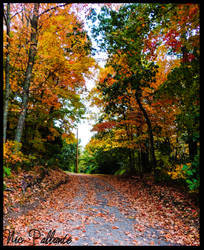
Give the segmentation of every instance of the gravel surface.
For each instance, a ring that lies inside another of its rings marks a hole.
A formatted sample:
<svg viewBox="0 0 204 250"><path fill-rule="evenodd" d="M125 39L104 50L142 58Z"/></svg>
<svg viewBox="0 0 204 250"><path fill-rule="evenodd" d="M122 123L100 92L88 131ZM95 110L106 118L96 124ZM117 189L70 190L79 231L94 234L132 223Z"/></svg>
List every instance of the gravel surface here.
<svg viewBox="0 0 204 250"><path fill-rule="evenodd" d="M51 194L53 195L45 201L43 201L39 207L30 212L30 217L26 214L22 217L16 218L14 227L19 234L23 234L27 237L29 230L34 228L39 230L45 238L50 230L56 230L56 237L62 237L69 233L72 237L72 242L68 245L73 246L120 246L147 246L151 245L160 246L173 246L180 245L169 242L162 236L161 232L165 233L163 228L153 228L146 225L142 222L135 219L135 215L140 212L130 206L126 198L104 179L97 176L69 174L71 180L66 184L62 185ZM37 245L45 245L40 242L36 241Z"/></svg>
<svg viewBox="0 0 204 250"><path fill-rule="evenodd" d="M79 206L80 202L83 205L87 192L83 184L86 182L87 178L91 178L91 184L90 189L96 193L96 201L97 205L88 205L81 211L80 215L85 217L89 216L90 222L93 217L93 221L88 224L85 223L85 225L83 237L80 237L81 231L76 229L71 232L72 236L80 238L77 241L70 243L74 246L89 245L103 245L110 246L125 245L129 246L133 245L139 245L143 246L148 245L171 246L173 244L162 239L162 235L160 235L159 230L149 227L141 234L140 230L139 232L135 231L134 226L136 223L141 224L134 219L134 214L138 212L134 210L130 210L124 197L117 191L108 183L101 179L96 177L81 176L81 181L80 192L78 196L74 200ZM117 206L108 206L108 199L104 197L112 197L118 199L126 212L125 217L124 215ZM79 212L76 210L67 210L70 212L75 213ZM96 216L101 213L103 216ZM72 227L77 223L73 222Z"/></svg>

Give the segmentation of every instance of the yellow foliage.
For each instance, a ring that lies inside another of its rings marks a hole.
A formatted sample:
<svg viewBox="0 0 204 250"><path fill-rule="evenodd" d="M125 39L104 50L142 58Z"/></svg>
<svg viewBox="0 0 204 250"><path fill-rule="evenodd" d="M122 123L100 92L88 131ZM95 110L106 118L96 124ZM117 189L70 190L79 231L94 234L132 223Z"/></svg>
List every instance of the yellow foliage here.
<svg viewBox="0 0 204 250"><path fill-rule="evenodd" d="M3 144L3 157L4 163L6 166L10 166L14 165L18 163L22 163L24 161L28 161L28 160L20 150L17 150L21 147L21 143L19 143L15 141L7 140L7 142Z"/></svg>
<svg viewBox="0 0 204 250"><path fill-rule="evenodd" d="M184 170L183 169L183 164L179 164L177 165L176 166L176 167L174 171L169 171L168 173L171 177L171 178L175 180L176 179L186 179L186 175ZM191 163L187 163L184 165L187 165L189 168L191 165Z"/></svg>
<svg viewBox="0 0 204 250"><path fill-rule="evenodd" d="M69 144L76 143L77 141L76 137L75 137L74 133L70 133L70 134L63 133L62 136L63 140L64 138L67 144Z"/></svg>

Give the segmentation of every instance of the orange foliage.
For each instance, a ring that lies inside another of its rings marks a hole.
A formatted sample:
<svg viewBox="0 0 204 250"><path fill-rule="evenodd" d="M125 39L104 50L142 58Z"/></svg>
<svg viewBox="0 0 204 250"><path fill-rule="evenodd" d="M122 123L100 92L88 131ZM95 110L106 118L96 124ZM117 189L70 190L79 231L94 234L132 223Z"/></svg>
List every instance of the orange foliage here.
<svg viewBox="0 0 204 250"><path fill-rule="evenodd" d="M12 166L18 163L22 163L24 161L28 161L28 157L27 159L22 152L16 149L21 147L21 143L19 143L15 141L7 140L5 144L4 142L3 149L3 153L4 165L8 167L14 167Z"/></svg>

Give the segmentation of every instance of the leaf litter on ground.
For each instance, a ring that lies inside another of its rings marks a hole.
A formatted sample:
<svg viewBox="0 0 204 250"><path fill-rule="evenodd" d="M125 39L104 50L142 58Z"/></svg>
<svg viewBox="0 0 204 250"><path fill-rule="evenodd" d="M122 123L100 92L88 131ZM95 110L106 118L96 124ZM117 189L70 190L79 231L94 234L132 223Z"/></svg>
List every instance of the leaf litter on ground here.
<svg viewBox="0 0 204 250"><path fill-rule="evenodd" d="M37 228L45 233L52 229L57 231L59 235L65 232L74 233L72 243L76 244L82 239L87 237L88 229L84 226L91 225L99 225L103 228L103 223L111 223L110 234L121 229L115 224L119 219L106 208L117 207L124 217L134 222L134 232L123 231L129 239L123 243L117 237L113 244L120 245L131 240L133 245L139 245L141 244L137 237L146 237L145 233L150 228L154 228L160 232L160 240L164 240L173 244L190 245L200 245L199 224L199 207L194 204L185 194L173 187L169 187L164 185L158 185L150 181L146 184L144 180L137 179L136 181L128 178L120 178L116 176L105 175L91 176L76 175L70 174L68 182L51 191L49 187L53 181L47 182L47 187L45 184L45 190L40 190L47 194L43 196L47 200L40 200L39 205L26 213L16 216L7 218L8 223L3 227L9 229L14 228L16 232L26 239L28 239L28 231L33 228ZM10 188L16 188L14 194L10 195L4 191L5 198L4 203L5 209L9 205L20 203L22 197L21 190L18 189L17 178L15 176L13 183L13 187L10 183ZM54 180L64 178L66 174L61 171L60 175L58 171L52 170L49 178ZM96 245L103 245L105 244L101 239L88 241ZM103 203L99 205L98 195L103 191L105 192L101 195ZM105 189L98 189L95 182L96 178L100 181L100 187ZM35 187L31 192L31 200L35 198ZM26 240L23 245L30 245L32 241ZM157 234L151 233L151 238L156 238ZM149 245L153 245L156 243L150 240ZM6 235L4 235L4 243L6 246ZM7 245L18 245L11 242ZM36 242L39 245L43 245L40 241ZM106 203L102 209L104 200ZM85 241L81 245L87 245Z"/></svg>

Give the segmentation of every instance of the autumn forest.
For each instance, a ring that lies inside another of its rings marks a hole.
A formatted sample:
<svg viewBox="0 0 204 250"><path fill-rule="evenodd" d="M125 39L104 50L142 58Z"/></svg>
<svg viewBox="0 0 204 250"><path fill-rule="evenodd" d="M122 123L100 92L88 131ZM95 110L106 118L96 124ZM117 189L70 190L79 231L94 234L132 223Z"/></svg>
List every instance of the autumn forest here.
<svg viewBox="0 0 204 250"><path fill-rule="evenodd" d="M60 245L64 244L77 245L199 245L199 200L200 178L200 4L182 3L77 4L59 3L3 3L3 167L4 245ZM83 148L78 133L79 122L90 121L92 136ZM97 55L106 55L103 59L104 66L100 64ZM88 88L88 80L94 82L94 87Z"/></svg>

